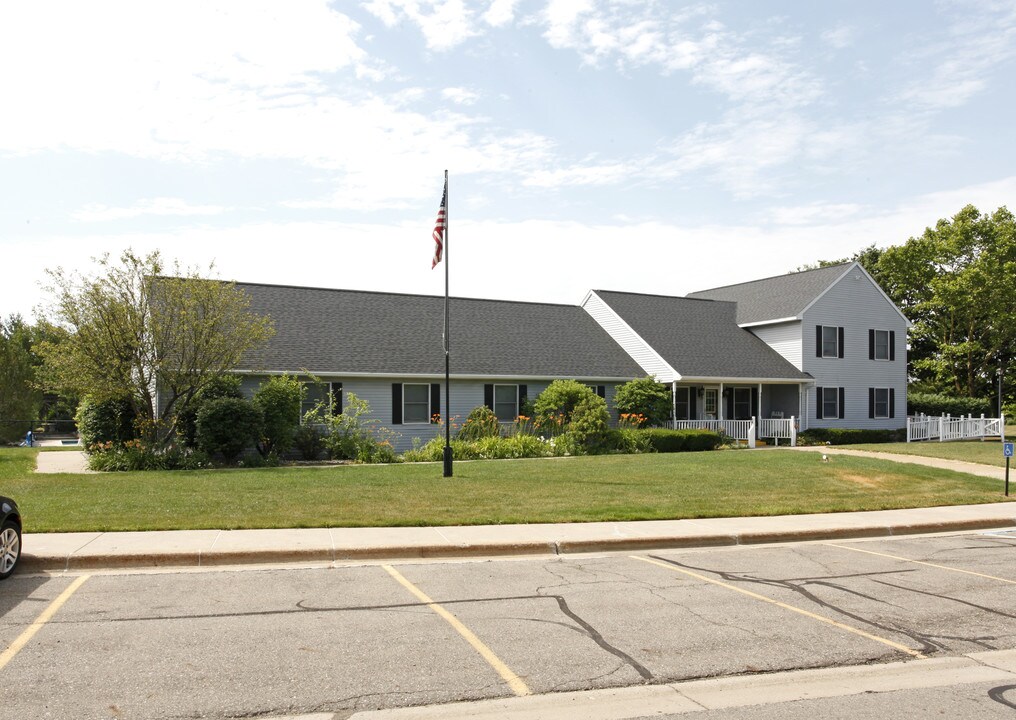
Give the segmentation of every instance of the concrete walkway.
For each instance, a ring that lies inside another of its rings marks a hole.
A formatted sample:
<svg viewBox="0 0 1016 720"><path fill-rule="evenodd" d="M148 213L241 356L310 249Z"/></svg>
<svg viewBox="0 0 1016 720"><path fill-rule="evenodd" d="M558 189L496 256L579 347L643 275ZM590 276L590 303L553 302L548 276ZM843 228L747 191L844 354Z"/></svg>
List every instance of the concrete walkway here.
<svg viewBox="0 0 1016 720"><path fill-rule="evenodd" d="M528 555L549 556L589 552L626 551L872 537L996 528L1016 528L1016 502L978 505L788 516L629 522L392 528L340 528L83 533L24 534L20 572L153 567L197 567L248 564L289 563L326 564L368 560L391 560L415 558L466 558ZM1005 469L956 461L819 447L797 449L828 454L852 454L952 469L1002 480ZM71 467L84 461L81 452L39 453L40 469L45 462L48 472L83 472Z"/></svg>
<svg viewBox="0 0 1016 720"><path fill-rule="evenodd" d="M987 477L1004 481L1005 473L1004 467L932 457L854 450L842 448L817 446L785 448L789 451L818 452L831 456L838 455L847 455L872 458L895 462L920 465L956 471L979 476Z"/></svg>
<svg viewBox="0 0 1016 720"><path fill-rule="evenodd" d="M89 469L84 451L61 451L59 452L40 452L37 456L36 473L66 473L91 474L95 472Z"/></svg>

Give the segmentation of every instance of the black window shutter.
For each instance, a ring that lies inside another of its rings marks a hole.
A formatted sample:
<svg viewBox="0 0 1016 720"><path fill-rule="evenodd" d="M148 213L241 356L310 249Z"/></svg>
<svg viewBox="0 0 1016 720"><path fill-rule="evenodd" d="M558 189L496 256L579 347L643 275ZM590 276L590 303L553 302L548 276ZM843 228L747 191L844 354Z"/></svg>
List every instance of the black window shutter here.
<svg viewBox="0 0 1016 720"><path fill-rule="evenodd" d="M432 420L435 414L440 415L441 413L441 385L438 383L432 383L430 387L431 391L430 411Z"/></svg>
<svg viewBox="0 0 1016 720"><path fill-rule="evenodd" d="M821 325L816 325L816 356L820 358L823 357L823 334Z"/></svg>
<svg viewBox="0 0 1016 720"><path fill-rule="evenodd" d="M838 346L839 358L844 358L844 329L842 326L838 328Z"/></svg>
<svg viewBox="0 0 1016 720"><path fill-rule="evenodd" d="M724 401L724 418L729 420L734 418L734 394L733 389L726 389L727 395Z"/></svg>
<svg viewBox="0 0 1016 720"><path fill-rule="evenodd" d="M822 387L816 387L816 419L823 419L823 414L824 392Z"/></svg>
<svg viewBox="0 0 1016 720"><path fill-rule="evenodd" d="M751 415L761 418L761 408L759 404L759 392L757 387L752 387L751 392L752 398Z"/></svg>
<svg viewBox="0 0 1016 720"><path fill-rule="evenodd" d="M484 384L484 403L489 409L494 410L494 384Z"/></svg>
<svg viewBox="0 0 1016 720"><path fill-rule="evenodd" d="M520 415L523 411L523 405L525 405L528 399L528 389L526 384L520 384L518 387L518 412Z"/></svg>
<svg viewBox="0 0 1016 720"><path fill-rule="evenodd" d="M869 359L874 361L875 357L875 329L869 329Z"/></svg>
<svg viewBox="0 0 1016 720"><path fill-rule="evenodd" d="M869 417L870 419L875 417L875 388L869 388Z"/></svg>
<svg viewBox="0 0 1016 720"><path fill-rule="evenodd" d="M844 388L840 387L839 389L839 418L844 420L845 416L845 392Z"/></svg>
<svg viewBox="0 0 1016 720"><path fill-rule="evenodd" d="M697 409L696 405L697 401L697 389L693 387L688 389L689 405L689 419L697 419Z"/></svg>
<svg viewBox="0 0 1016 720"><path fill-rule="evenodd" d="M889 331L889 360L894 362L895 358L895 331Z"/></svg>
<svg viewBox="0 0 1016 720"><path fill-rule="evenodd" d="M398 425L403 423L403 389L401 383L392 383L392 423Z"/></svg>
<svg viewBox="0 0 1016 720"><path fill-rule="evenodd" d="M606 399L606 385L596 385L596 394L601 398Z"/></svg>
<svg viewBox="0 0 1016 720"><path fill-rule="evenodd" d="M894 388L889 388L889 418L895 418L895 395Z"/></svg>
<svg viewBox="0 0 1016 720"><path fill-rule="evenodd" d="M332 412L333 415L341 415L343 411L342 382L333 382L331 385L331 390Z"/></svg>

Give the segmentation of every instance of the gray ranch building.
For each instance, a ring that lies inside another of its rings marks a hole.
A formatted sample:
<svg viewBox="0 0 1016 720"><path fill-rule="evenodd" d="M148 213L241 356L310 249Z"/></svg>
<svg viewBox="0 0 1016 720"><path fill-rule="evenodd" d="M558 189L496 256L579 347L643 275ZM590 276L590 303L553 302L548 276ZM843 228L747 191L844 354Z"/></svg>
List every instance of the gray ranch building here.
<svg viewBox="0 0 1016 720"><path fill-rule="evenodd" d="M533 399L555 379L574 379L592 386L616 418L613 397L617 385L648 374L671 387L675 427L711 421L794 417L798 427L901 428L906 422L906 331L910 324L858 263L850 263L673 297L600 290L590 291L580 306L463 298L450 298L451 408L444 408L443 297L238 283L250 298L252 311L272 317L277 332L264 350L236 371L244 376L244 389L249 395L266 376L284 373L318 378L323 385L312 386L308 406L325 398L338 413L350 391L370 403L371 417L397 433L396 451L409 450L415 437L424 442L443 432L434 416L461 421L478 405L488 405L502 422L513 422L527 399Z"/></svg>

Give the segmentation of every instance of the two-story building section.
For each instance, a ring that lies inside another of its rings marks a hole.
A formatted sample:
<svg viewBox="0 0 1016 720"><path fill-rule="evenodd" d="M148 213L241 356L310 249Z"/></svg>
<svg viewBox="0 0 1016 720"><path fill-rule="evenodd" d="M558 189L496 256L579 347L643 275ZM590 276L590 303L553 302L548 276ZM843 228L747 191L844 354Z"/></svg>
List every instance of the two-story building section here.
<svg viewBox="0 0 1016 720"><path fill-rule="evenodd" d="M737 302L737 325L752 332L801 371L814 378L814 385L801 395L802 427L826 427L894 429L905 426L907 375L907 329L912 325L859 263L852 262L691 293L688 297Z"/></svg>

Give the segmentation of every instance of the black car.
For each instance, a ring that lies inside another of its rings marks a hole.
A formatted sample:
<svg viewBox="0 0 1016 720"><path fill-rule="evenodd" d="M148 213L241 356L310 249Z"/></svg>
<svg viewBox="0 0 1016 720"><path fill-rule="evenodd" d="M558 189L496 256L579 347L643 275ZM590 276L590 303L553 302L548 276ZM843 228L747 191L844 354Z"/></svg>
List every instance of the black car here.
<svg viewBox="0 0 1016 720"><path fill-rule="evenodd" d="M4 579L13 573L21 554L21 541L22 525L21 516L17 505L13 499L0 496L0 511L2 511L2 521L0 521L0 580Z"/></svg>

